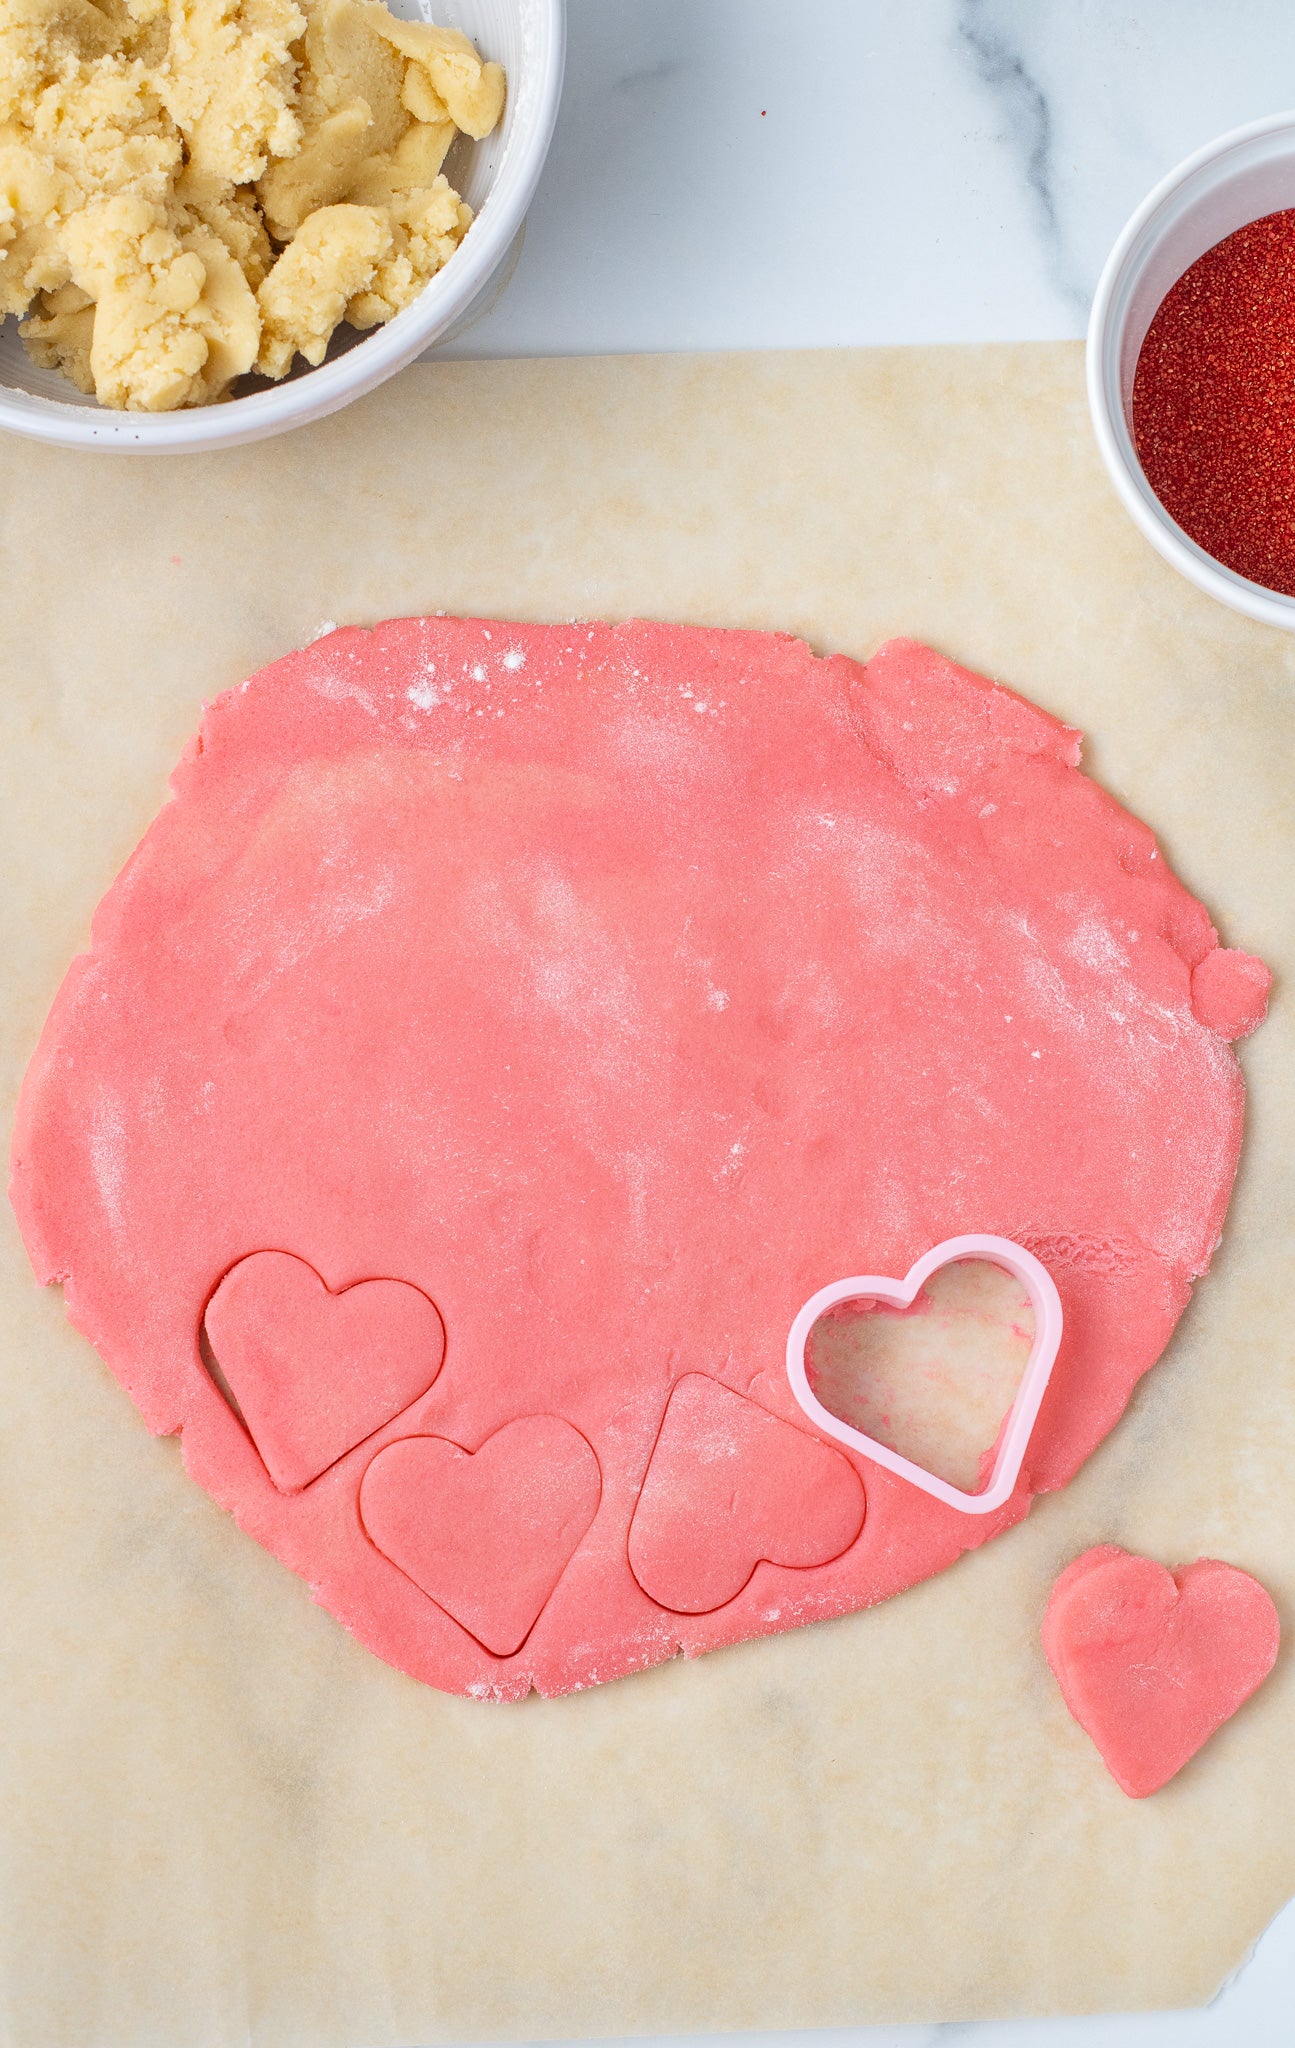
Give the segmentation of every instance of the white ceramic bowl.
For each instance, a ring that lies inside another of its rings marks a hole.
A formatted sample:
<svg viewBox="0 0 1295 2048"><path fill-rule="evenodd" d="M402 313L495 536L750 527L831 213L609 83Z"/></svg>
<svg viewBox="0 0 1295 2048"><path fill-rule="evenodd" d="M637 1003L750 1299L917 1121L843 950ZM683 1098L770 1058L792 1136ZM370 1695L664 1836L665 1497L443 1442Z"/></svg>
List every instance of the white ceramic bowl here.
<svg viewBox="0 0 1295 2048"><path fill-rule="evenodd" d="M497 131L479 143L460 137L447 160L446 173L477 214L459 249L413 304L387 323L362 335L341 326L323 364L313 370L303 364L281 384L210 406L155 415L107 410L77 392L57 372L38 369L24 351L13 318L0 324L0 427L66 446L187 452L246 443L319 418L379 385L461 321L509 255L534 193L554 129L561 91L565 45L565 0L389 0L394 13L463 29L486 57L502 62L507 76L506 112Z"/></svg>
<svg viewBox="0 0 1295 2048"><path fill-rule="evenodd" d="M1087 350L1088 398L1098 444L1119 496L1144 535L1166 560L1205 592L1251 617L1295 632L1295 599L1244 578L1213 559L1174 521L1155 496L1138 462L1131 431L1132 390L1139 352L1154 315L1171 286L1207 250L1244 225L1274 211L1295 207L1295 113L1281 113L1247 125L1202 148L1171 172L1150 194L1121 234L1102 273L1091 313Z"/></svg>

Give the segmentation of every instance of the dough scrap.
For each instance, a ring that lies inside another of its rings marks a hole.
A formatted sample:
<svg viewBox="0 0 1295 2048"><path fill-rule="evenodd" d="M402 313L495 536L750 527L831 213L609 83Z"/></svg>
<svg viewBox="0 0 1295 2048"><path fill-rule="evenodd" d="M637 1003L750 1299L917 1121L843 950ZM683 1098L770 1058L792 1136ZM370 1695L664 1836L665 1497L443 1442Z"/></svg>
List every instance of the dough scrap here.
<svg viewBox="0 0 1295 2048"><path fill-rule="evenodd" d="M441 168L456 134L484 137L503 113L504 74L458 32L397 22L374 0L63 0L0 0L0 317L16 314L28 353L110 407L155 411L218 401L251 366L279 379L298 355L318 365L340 320L366 329L407 307L455 251L473 217Z"/></svg>
<svg viewBox="0 0 1295 2048"><path fill-rule="evenodd" d="M1014 695L909 642L890 642L864 667L780 636L647 625L550 627L417 618L332 633L210 705L165 806L107 898L54 1006L23 1086L14 1140L13 1202L38 1277L64 1280L68 1310L159 1433L181 1431L187 1469L374 1651L425 1681L483 1699L554 1693L873 1603L940 1569L1022 1517L1033 1493L1063 1485L1117 1421L1137 1380L1158 1358L1219 1239L1242 1136L1242 1076L1216 1021L1228 985L1254 995L1255 962L1220 948L1206 911L1170 873L1150 832L1078 770L1079 736ZM838 1555L740 1538L777 1509L761 1444L805 1427L784 1375L786 1333L801 1303L824 1282L858 1271L902 1272L933 1243L971 1229L1022 1241L1049 1265L1066 1310L1063 1343L1015 1496L996 1516L969 1518L833 1445L866 1509ZM280 1490L200 1354L203 1310L231 1266L269 1250L308 1263L333 1291L380 1277L420 1289L445 1321L445 1362L429 1390L294 1494ZM515 1650L481 1619L508 1607L488 1572L473 1586L445 1548L392 1558L356 1512L368 1470L382 1470L388 1530L421 1527L415 1473L451 1453L388 1448L433 1439L473 1458L504 1429L538 1416L579 1433L601 1472L598 1508ZM740 1516L699 1483L663 1422L692 1376L745 1426L697 1432L729 1444ZM1193 1008L1193 980L1211 959L1212 1023ZM651 1509L633 1549L653 1598L631 1568L630 1527L641 1491Z"/></svg>
<svg viewBox="0 0 1295 2048"><path fill-rule="evenodd" d="M178 234L168 226L164 208L137 196L101 201L69 217L64 234L74 286L94 308L86 360L89 383L105 404L153 412L214 399L255 361L260 326L256 305L242 270L218 236L196 222ZM65 348L64 337L41 334L35 338L55 340Z"/></svg>
<svg viewBox="0 0 1295 2048"><path fill-rule="evenodd" d="M257 366L274 378L285 374L297 352L313 365L321 364L330 338L349 301L373 281L380 260L391 248L393 232L378 209L349 205L321 207L310 216L258 290L262 334Z"/></svg>
<svg viewBox="0 0 1295 2048"><path fill-rule="evenodd" d="M467 134L479 140L491 132L502 114L505 86L504 74L499 64L482 64L469 38L457 31L383 14L374 18L377 32L410 61L404 80L405 106L422 121L448 120Z"/></svg>

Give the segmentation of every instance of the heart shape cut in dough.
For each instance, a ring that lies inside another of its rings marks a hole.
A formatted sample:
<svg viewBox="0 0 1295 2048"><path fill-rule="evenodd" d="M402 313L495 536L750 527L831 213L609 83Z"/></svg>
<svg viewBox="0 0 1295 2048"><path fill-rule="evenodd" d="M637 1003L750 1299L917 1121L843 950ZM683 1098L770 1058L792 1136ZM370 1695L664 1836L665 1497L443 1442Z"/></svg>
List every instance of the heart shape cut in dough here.
<svg viewBox="0 0 1295 2048"><path fill-rule="evenodd" d="M285 1494L299 1491L425 1393L436 1380L444 1357L445 1335L440 1314L428 1296L407 1281L383 1278L360 1281L334 1293L309 1263L284 1251L262 1251L247 1256L229 1270L209 1300L202 1324L212 1354L274 1485Z"/></svg>
<svg viewBox="0 0 1295 2048"><path fill-rule="evenodd" d="M495 1657L507 1657L521 1648L594 1518L602 1494L598 1458L582 1434L561 1418L541 1414L522 1418L499 1429L473 1453L444 1438L427 1435L399 1439L380 1450L366 1469L360 1490L360 1514L367 1536L379 1551Z"/></svg>
<svg viewBox="0 0 1295 2048"><path fill-rule="evenodd" d="M816 1292L797 1314L788 1337L786 1357L788 1380L802 1411L821 1429L945 1503L968 1514L989 1514L1005 1504L1016 1486L1029 1439L1056 1357L1062 1331L1062 1308L1055 1284L1044 1266L1021 1245L994 1235L968 1234L941 1242L916 1262L902 1280L886 1276L859 1276L834 1282ZM844 1302L872 1300L894 1308L907 1309L928 1280L938 1269L965 1259L998 1264L1023 1284L1034 1312L1035 1329L1029 1357L1008 1414L999 1433L988 1483L981 1491L971 1494L949 1483L825 1408L809 1383L805 1356L810 1334L819 1318Z"/></svg>
<svg viewBox="0 0 1295 2048"><path fill-rule="evenodd" d="M1113 1777L1129 1797L1143 1798L1163 1786L1260 1685L1275 1663L1281 1631L1275 1606L1264 1587L1240 1569L1209 1558L1172 1572L1154 1561L1113 1546L1097 1546L1078 1557L1056 1580L1041 1629L1044 1649L1070 1713L1095 1743Z"/></svg>
<svg viewBox="0 0 1295 2048"><path fill-rule="evenodd" d="M645 1594L670 1611L692 1614L710 1613L737 1598L761 1562L805 1569L831 1562L852 1546L864 1523L866 1504L863 1483L846 1458L742 1395L702 1374L687 1374L673 1388L628 1535L630 1567Z"/></svg>

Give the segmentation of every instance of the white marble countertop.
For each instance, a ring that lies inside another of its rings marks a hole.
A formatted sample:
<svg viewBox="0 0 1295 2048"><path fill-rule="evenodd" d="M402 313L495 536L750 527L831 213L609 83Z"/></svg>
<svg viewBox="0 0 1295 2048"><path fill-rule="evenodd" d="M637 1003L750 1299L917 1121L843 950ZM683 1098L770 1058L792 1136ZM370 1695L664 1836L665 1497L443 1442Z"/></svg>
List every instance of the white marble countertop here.
<svg viewBox="0 0 1295 2048"><path fill-rule="evenodd" d="M485 313L437 354L459 357L1039 339L1081 336L1099 267L1125 219L1159 177L1198 145L1236 125L1295 103L1295 6L1284 0L927 0L571 0L567 86L556 140L514 270ZM1278 1919L1248 1964L1206 2012L953 2026L865 2028L835 2035L744 2037L777 2048L832 2042L843 2048L913 2048L953 2039L980 2048L1287 2048L1295 2037L1295 1904Z"/></svg>
<svg viewBox="0 0 1295 2048"><path fill-rule="evenodd" d="M1282 0L954 0L570 0L568 75L559 127L515 272L492 309L443 351L460 357L1058 338L1083 334L1091 286L1122 223L1158 177L1200 144L1238 124L1295 103L1295 9Z"/></svg>

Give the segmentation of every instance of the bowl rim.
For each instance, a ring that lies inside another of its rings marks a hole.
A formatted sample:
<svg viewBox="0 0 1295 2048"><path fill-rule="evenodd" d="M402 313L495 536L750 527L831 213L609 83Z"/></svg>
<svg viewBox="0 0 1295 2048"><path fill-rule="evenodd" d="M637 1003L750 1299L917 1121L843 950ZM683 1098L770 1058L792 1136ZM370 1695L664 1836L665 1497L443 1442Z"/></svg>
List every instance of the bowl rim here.
<svg viewBox="0 0 1295 2048"><path fill-rule="evenodd" d="M1132 271L1145 265L1156 244L1145 232L1199 172L1268 135L1288 131L1295 146L1295 109L1266 116L1238 127L1193 151L1157 183L1127 222L1106 260L1094 295L1086 339L1086 387L1093 429L1103 461L1124 507L1147 540L1172 567L1216 600L1263 623L1295 632L1295 599L1244 578L1209 555L1168 513L1152 491L1136 455L1119 392L1120 356L1128 298L1117 316L1116 305Z"/></svg>
<svg viewBox="0 0 1295 2048"><path fill-rule="evenodd" d="M0 428L62 447L127 452L185 453L243 445L319 419L366 394L407 365L466 311L506 256L532 202L555 129L565 69L567 0L533 0L537 21L527 55L536 68L528 84L528 125L513 132L495 183L451 259L411 305L333 360L273 388L212 405L155 414L76 406L0 384Z"/></svg>

